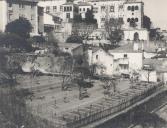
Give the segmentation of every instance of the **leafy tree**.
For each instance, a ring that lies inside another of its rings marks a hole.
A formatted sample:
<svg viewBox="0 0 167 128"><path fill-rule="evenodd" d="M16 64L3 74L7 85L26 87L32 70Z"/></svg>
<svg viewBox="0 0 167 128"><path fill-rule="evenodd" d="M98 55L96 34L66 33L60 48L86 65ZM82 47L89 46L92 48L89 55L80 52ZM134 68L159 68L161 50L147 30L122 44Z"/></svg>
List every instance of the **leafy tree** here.
<svg viewBox="0 0 167 128"><path fill-rule="evenodd" d="M123 32L121 28L123 23L123 19L122 18L118 18L114 19L116 18L111 18L111 19L106 21L105 24L105 29L108 35L110 41L112 45L118 45L116 44L120 42L122 38Z"/></svg>
<svg viewBox="0 0 167 128"><path fill-rule="evenodd" d="M18 35L23 38L29 38L30 37L30 33L32 29L32 25L31 24L26 18L21 17L21 18L15 20L11 22L6 25L6 30L5 31L10 33Z"/></svg>
<svg viewBox="0 0 167 128"><path fill-rule="evenodd" d="M91 9L92 10L88 9L85 15L85 22L88 24L96 24L98 22L96 21L98 20L94 19L93 10Z"/></svg>
<svg viewBox="0 0 167 128"><path fill-rule="evenodd" d="M148 16L144 15L143 20L143 27L147 29L148 30L150 30L151 26L151 22L152 23L150 18Z"/></svg>
<svg viewBox="0 0 167 128"><path fill-rule="evenodd" d="M73 21L74 19L74 23L81 23L82 22L82 18L80 14L79 15L75 15Z"/></svg>
<svg viewBox="0 0 167 128"><path fill-rule="evenodd" d="M66 42L69 43L80 43L78 44L83 43L82 37L75 35L70 36L69 38L67 38Z"/></svg>
<svg viewBox="0 0 167 128"><path fill-rule="evenodd" d="M13 51L28 51L28 52L32 50L31 44L24 39L19 36L15 34L4 34L0 35L0 45L3 46L4 46L11 49Z"/></svg>

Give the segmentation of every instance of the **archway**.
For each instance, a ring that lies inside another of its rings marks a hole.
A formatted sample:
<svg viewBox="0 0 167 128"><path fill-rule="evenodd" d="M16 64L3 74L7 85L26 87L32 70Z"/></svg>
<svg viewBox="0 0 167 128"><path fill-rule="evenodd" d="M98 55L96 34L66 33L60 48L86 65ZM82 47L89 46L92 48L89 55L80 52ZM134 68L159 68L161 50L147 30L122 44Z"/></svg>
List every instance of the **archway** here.
<svg viewBox="0 0 167 128"><path fill-rule="evenodd" d="M139 35L136 31L134 34L134 41L139 41Z"/></svg>

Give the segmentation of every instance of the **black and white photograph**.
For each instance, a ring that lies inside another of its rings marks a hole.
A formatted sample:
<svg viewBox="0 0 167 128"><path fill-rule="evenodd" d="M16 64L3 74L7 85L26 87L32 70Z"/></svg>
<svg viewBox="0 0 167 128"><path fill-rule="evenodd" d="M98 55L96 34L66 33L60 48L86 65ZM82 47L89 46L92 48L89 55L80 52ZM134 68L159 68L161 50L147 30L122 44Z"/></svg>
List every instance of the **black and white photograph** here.
<svg viewBox="0 0 167 128"><path fill-rule="evenodd" d="M0 128L167 128L167 0L0 0Z"/></svg>

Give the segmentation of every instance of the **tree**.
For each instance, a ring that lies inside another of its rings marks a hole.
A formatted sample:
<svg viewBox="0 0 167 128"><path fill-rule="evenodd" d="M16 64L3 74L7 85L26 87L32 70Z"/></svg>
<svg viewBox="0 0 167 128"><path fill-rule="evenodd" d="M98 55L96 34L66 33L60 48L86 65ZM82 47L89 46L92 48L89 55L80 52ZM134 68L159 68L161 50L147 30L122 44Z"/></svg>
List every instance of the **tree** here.
<svg viewBox="0 0 167 128"><path fill-rule="evenodd" d="M18 52L23 51L31 51L32 49L31 44L23 38L15 34L3 34L1 35L0 36L0 45L7 48L9 48L13 51L16 52L20 51Z"/></svg>
<svg viewBox="0 0 167 128"><path fill-rule="evenodd" d="M74 23L81 23L82 21L82 19L81 14L77 14L79 15L75 15L73 21L74 19Z"/></svg>
<svg viewBox="0 0 167 128"><path fill-rule="evenodd" d="M149 66L151 67L144 67L144 69L146 72L145 76L147 80L148 84L150 81L150 77L151 73L155 70L154 69L152 65Z"/></svg>
<svg viewBox="0 0 167 128"><path fill-rule="evenodd" d="M78 44L83 43L82 37L75 35L71 35L73 36L68 37L66 41L68 43L80 43Z"/></svg>
<svg viewBox="0 0 167 128"><path fill-rule="evenodd" d="M147 29L148 30L150 30L151 26L152 23L150 18L148 16L144 15L143 20L143 27Z"/></svg>
<svg viewBox="0 0 167 128"><path fill-rule="evenodd" d="M111 19L106 21L105 24L105 29L108 35L110 41L112 45L118 45L116 44L120 42L122 38L123 32L121 28L123 23L123 19L122 18L118 18L114 19L116 18L111 18Z"/></svg>
<svg viewBox="0 0 167 128"><path fill-rule="evenodd" d="M6 25L6 31L5 29L6 32L18 35L23 38L25 38L25 39L30 37L30 33L32 29L32 26L30 22L25 18L21 17L21 18L15 20L11 22Z"/></svg>
<svg viewBox="0 0 167 128"><path fill-rule="evenodd" d="M88 24L96 24L98 22L96 21L98 20L94 19L93 10L91 9L92 10L88 9L85 15L85 22Z"/></svg>

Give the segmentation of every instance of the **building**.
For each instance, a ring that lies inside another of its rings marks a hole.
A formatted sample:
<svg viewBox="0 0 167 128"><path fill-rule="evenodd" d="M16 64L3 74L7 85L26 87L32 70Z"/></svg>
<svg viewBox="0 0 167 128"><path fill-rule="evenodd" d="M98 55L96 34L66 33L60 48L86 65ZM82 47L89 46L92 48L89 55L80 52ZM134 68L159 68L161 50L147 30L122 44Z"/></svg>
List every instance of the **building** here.
<svg viewBox="0 0 167 128"><path fill-rule="evenodd" d="M68 22L74 21L73 20L75 16L76 15L77 15L79 10L78 9L78 5L75 4L71 2L68 2L64 4L61 6L62 8L63 13L62 11L62 17L63 21Z"/></svg>
<svg viewBox="0 0 167 128"><path fill-rule="evenodd" d="M96 73L99 75L111 75L118 74L116 75L127 74L129 75L135 72L139 72L143 67L143 55L142 51L138 51L133 49L133 45L131 44L129 44L115 49L114 50L104 51L104 50L100 48L96 48L90 49L87 51L88 55L87 59L90 66L91 65L96 65L98 70L97 71Z"/></svg>
<svg viewBox="0 0 167 128"><path fill-rule="evenodd" d="M88 10L92 10L92 5L88 3L84 2L80 2L78 3L79 11L80 16L81 14L82 19L85 19L86 16L85 15Z"/></svg>
<svg viewBox="0 0 167 128"><path fill-rule="evenodd" d="M31 34L33 35L37 35L38 33L38 8L37 6L38 0L19 0L21 1L15 0L7 0L7 9L6 7L7 11L7 20L6 24L13 21L17 19L19 19L19 17L23 17L27 19L31 23L32 27L32 31Z"/></svg>
<svg viewBox="0 0 167 128"><path fill-rule="evenodd" d="M62 9L61 4L62 6L65 2L66 4L66 0L41 0L38 2L38 6L41 7L45 8L44 9L44 13L46 13L61 17L62 15Z"/></svg>
<svg viewBox="0 0 167 128"><path fill-rule="evenodd" d="M111 18L118 18L123 19L123 23L122 28L124 32L124 36L123 40L128 40L132 41L136 39L141 40L148 41L149 39L149 34L147 30L143 28L143 24L144 8L144 4L142 1L134 0L111 0L113 1L107 0L90 0L89 3L92 4L93 8L93 12L95 17L96 20L97 18L98 28L102 28L105 29L105 22Z"/></svg>
<svg viewBox="0 0 167 128"><path fill-rule="evenodd" d="M100 75L106 75L110 76L113 75L114 63L114 59L113 55L110 54L102 49L97 47L92 47L94 48L89 48L87 52L87 55L88 63L90 66L94 66L95 70L95 73L93 74Z"/></svg>
<svg viewBox="0 0 167 128"><path fill-rule="evenodd" d="M59 44L59 48L62 52L71 54L71 55L75 56L79 55L83 55L83 48L82 44L76 43L59 43L58 46Z"/></svg>
<svg viewBox="0 0 167 128"><path fill-rule="evenodd" d="M135 72L139 72L143 67L143 52L141 50L135 49L135 45L133 44L126 44L128 45L124 45L115 49L109 51L110 54L114 56L115 68L114 70L116 74L122 73L123 74L129 74Z"/></svg>
<svg viewBox="0 0 167 128"><path fill-rule="evenodd" d="M167 84L167 59L165 58L161 59L144 59L144 66L147 66L145 65L152 67L153 71L150 72L146 71L145 71L147 75L146 74L144 78L143 76L143 81L145 77L145 81L146 80L148 79L148 73L150 73L149 76L150 77L149 80L152 82L162 82L166 84ZM144 77L144 74L143 75Z"/></svg>
<svg viewBox="0 0 167 128"><path fill-rule="evenodd" d="M0 25L0 32L4 32L5 31L5 27L7 23L7 12L8 14L7 9L7 1L5 0L0 0L0 18L1 16Z"/></svg>
<svg viewBox="0 0 167 128"><path fill-rule="evenodd" d="M106 27L104 25L105 21L111 18L123 18L124 14L124 4L126 0L111 0L113 1L107 0L93 0L89 2L92 4L93 8L93 11L94 15L96 20L97 18L98 28L102 28Z"/></svg>

